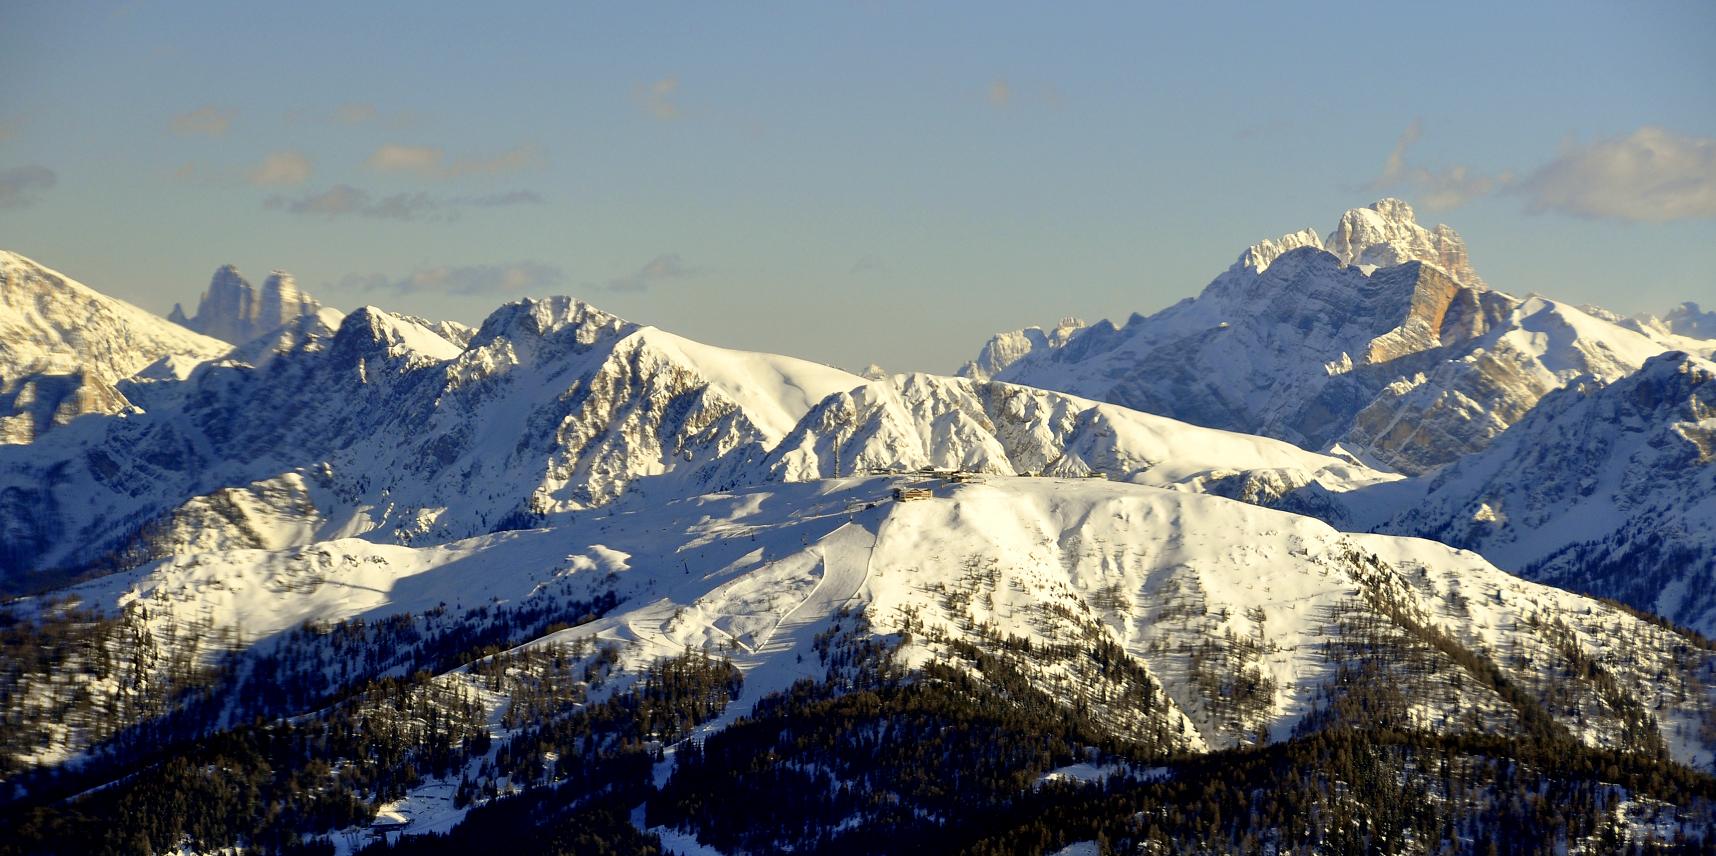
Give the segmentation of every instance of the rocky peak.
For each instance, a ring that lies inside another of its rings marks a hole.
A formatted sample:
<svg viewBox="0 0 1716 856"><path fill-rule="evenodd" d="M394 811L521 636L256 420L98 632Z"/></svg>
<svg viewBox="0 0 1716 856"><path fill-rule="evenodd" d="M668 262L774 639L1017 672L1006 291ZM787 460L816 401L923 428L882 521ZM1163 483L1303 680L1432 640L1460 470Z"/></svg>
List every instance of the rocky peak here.
<svg viewBox="0 0 1716 856"><path fill-rule="evenodd" d="M1251 246L1239 258L1235 268L1261 273L1285 254L1304 247L1310 247L1332 253L1343 265L1382 268L1417 261L1434 265L1464 285L1480 288L1488 288L1471 266L1464 241L1454 230L1442 224L1428 230L1417 223L1415 213L1409 204L1399 199L1385 198L1365 207L1351 209L1343 214L1334 230L1325 238L1308 228L1271 240L1265 240Z"/></svg>
<svg viewBox="0 0 1716 856"><path fill-rule="evenodd" d="M1280 256L1290 251L1304 247L1324 248L1322 238L1313 228L1307 228L1291 233L1276 240L1265 240L1253 245L1241 254L1238 265L1256 272L1261 272L1266 269Z"/></svg>
<svg viewBox="0 0 1716 856"><path fill-rule="evenodd" d="M1442 224L1430 230L1418 224L1413 209L1403 201L1387 197L1367 207L1348 210L1324 243L1325 248L1347 264L1387 267L1415 260L1435 265L1463 284L1479 287L1487 287L1471 266L1464 241L1454 230Z"/></svg>
<svg viewBox="0 0 1716 856"><path fill-rule="evenodd" d="M1087 325L1082 319L1070 316L1060 320L1055 327L1048 329L1036 326L996 334L983 348L977 360L968 363L957 371L956 375L979 380L987 380L1030 354L1059 349Z"/></svg>
<svg viewBox="0 0 1716 856"><path fill-rule="evenodd" d="M541 299L526 298L504 305L487 317L468 343L469 350L478 350L498 342L510 342L521 357L543 351L583 351L600 342L619 337L636 329L636 325L568 295Z"/></svg>
<svg viewBox="0 0 1716 856"><path fill-rule="evenodd" d="M315 314L321 307L316 300L298 289L292 276L284 271L273 270L260 291L245 279L235 266L228 264L217 269L206 292L201 296L195 317L188 317L177 303L168 319L194 330L236 344L243 344L269 332L296 318Z"/></svg>
<svg viewBox="0 0 1716 856"><path fill-rule="evenodd" d="M1704 311L1696 302L1686 301L1671 310L1661 319L1669 331L1677 335L1701 339L1716 339L1716 310Z"/></svg>

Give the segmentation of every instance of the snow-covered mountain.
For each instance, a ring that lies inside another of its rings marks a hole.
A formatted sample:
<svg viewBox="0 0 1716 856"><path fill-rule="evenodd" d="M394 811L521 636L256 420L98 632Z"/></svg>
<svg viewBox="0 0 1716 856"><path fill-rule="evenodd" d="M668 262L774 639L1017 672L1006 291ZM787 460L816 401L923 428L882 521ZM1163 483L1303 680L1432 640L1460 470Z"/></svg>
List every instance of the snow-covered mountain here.
<svg viewBox="0 0 1716 856"><path fill-rule="evenodd" d="M164 360L152 369L157 374L183 370L196 362L221 355L230 349L227 344L186 330L140 308L105 295L16 253L0 251L0 444L27 443L48 430L88 413L113 414L127 411L133 405L115 386L126 378Z"/></svg>
<svg viewBox="0 0 1716 856"><path fill-rule="evenodd" d="M647 502L747 484L814 479L866 470L904 471L928 466L997 473L1093 474L1279 503L1287 496L1314 509L1320 497L1387 478L1363 467L1276 441L1201 428L1057 393L917 374L874 381L792 358L714 348L630 323L569 297L513 303L495 312L462 348L416 323L374 308L304 317L177 382L139 388L149 411L52 438L0 458L0 524L14 534L3 560L15 586L40 572L87 573L131 567L159 556L236 547L274 549L354 534L382 542L425 544L529 525L626 500Z"/></svg>
<svg viewBox="0 0 1716 856"><path fill-rule="evenodd" d="M1387 514L1380 529L1432 538L1480 552L1500 566L1544 582L1613 598L1707 633L1716 634L1716 438L1716 362L1673 351L1649 360L1641 370L1608 385L1586 377L1550 394L1489 447L1431 476L1342 498L1360 524L1366 512Z"/></svg>
<svg viewBox="0 0 1716 856"><path fill-rule="evenodd" d="M710 348L653 328L640 327L569 298L513 303L495 312L463 347L412 321L368 306L341 319L328 313L305 316L174 383L150 386L148 412L83 426L0 455L0 522L10 534L2 560L12 577L39 569L98 570L132 566L157 555L216 547L276 547L362 532L385 541L424 543L464 537L607 504L644 481L664 483L658 494L701 493L763 456L822 396L863 382L853 374L790 358Z"/></svg>
<svg viewBox="0 0 1716 856"><path fill-rule="evenodd" d="M1058 348L1065 344L1074 334L1086 326L1082 319L1070 317L1062 319L1054 328L1031 327L997 334L982 348L977 359L962 366L956 375L979 380L988 380L1026 356Z"/></svg>
<svg viewBox="0 0 1716 856"><path fill-rule="evenodd" d="M1490 289L1472 270L1463 241L1451 229L1419 227L1409 206L1395 199L1347 212L1326 239L1309 229L1255 245L1200 294L1149 317L1134 316L1120 327L1105 321L1076 332L1058 347L1032 349L997 375L1000 380L1063 391L1210 426L1280 438L1310 449L1344 451L1408 474L1423 472L1483 448L1551 390L1582 374L1612 381L1639 368L1647 358L1680 346L1548 298L1518 298Z"/></svg>
<svg viewBox="0 0 1716 856"><path fill-rule="evenodd" d="M1388 481L1390 477L1343 459L1307 452L1284 442L1190 425L1176 420L1054 392L1010 384L907 373L867 383L824 399L770 452L761 470L741 482L799 481L876 472L934 470L1033 476L1098 477L1221 494L1267 504L1298 502L1315 505L1319 496Z"/></svg>
<svg viewBox="0 0 1716 856"><path fill-rule="evenodd" d="M962 650L1007 654L1027 684L1096 719L1113 735L1194 753L1282 740L1331 724L1359 669L1378 669L1363 681L1386 680L1399 703L1397 726L1506 735L1544 722L1591 746L1663 752L1687 764L1708 764L1712 746L1696 720L1712 699L1699 676L1716 654L1687 650L1683 636L1606 604L1504 574L1473 554L1419 539L1341 533L1311 519L1209 496L1089 479L992 477L977 484L892 476L829 480L703 496L537 529L419 548L343 539L280 551L222 551L172 558L64 592L109 614L139 608L155 640L186 639L195 628L241 628L245 639L268 645L299 626L448 610L528 609L547 603L612 595L619 604L599 620L533 640L531 646L598 652L616 669L633 673L686 650L725 651L744 673L744 693L702 732L718 730L798 680L828 677L827 639L844 628L868 645L892 641L891 662L910 670L938 660L973 670ZM894 488L922 489L924 499L890 499ZM1696 701L1664 707L1660 700L1689 694Z"/></svg>
<svg viewBox="0 0 1716 856"><path fill-rule="evenodd" d="M316 315L323 309L317 300L298 289L292 275L280 270L272 271L259 291L243 277L234 265L224 265L216 270L208 289L201 295L195 316L187 316L181 305L175 304L168 318L175 323L235 345L243 344L280 327L299 317Z"/></svg>
<svg viewBox="0 0 1716 856"><path fill-rule="evenodd" d="M1486 288L1451 230L1419 228L1404 205L1387 202L1349 214L1328 239L1308 231L1256 246L1201 296L1150 318L999 339L967 377L847 372L792 358L709 347L566 298L517 300L472 329L369 308L300 312L214 359L167 356L108 384L126 406L0 449L0 583L45 592L0 607L0 807L27 806L28 824L0 815L1 848L144 851L313 846L345 853L407 833L453 833L405 847L584 851L622 841L720 852L1046 850L1098 834L1148 853L1249 842L1291 853L1372 849L1434 853L1505 834L1595 853L1669 829L1706 844L1716 823L1707 769L1716 764L1716 645L1622 606L1544 584L1589 589L1710 629L1716 500L1716 364L1664 349L1683 334ZM1267 419L1292 441L1219 429L1080 395L981 377L1037 372L1187 410L1209 423ZM1363 455L1413 470L1440 453L1454 463L1413 478L1369 468ZM30 400L64 396L37 379Z"/></svg>

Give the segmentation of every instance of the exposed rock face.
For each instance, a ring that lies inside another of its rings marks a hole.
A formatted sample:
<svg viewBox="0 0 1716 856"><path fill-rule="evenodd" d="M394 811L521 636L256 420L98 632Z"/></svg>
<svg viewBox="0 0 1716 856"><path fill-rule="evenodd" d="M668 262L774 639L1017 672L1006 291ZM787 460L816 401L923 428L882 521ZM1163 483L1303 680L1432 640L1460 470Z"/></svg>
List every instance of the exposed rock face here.
<svg viewBox="0 0 1716 856"><path fill-rule="evenodd" d="M277 270L271 273L259 292L231 265L224 265L215 272L208 290L201 296L195 317L188 317L177 303L168 320L234 344L243 344L300 317L315 314L321 307L315 299L299 290L290 274Z"/></svg>
<svg viewBox="0 0 1716 856"><path fill-rule="evenodd" d="M1472 268L1464 240L1446 224L1427 229L1417 224L1414 210L1402 200L1388 198L1366 207L1347 210L1323 246L1347 264L1388 267L1412 261L1420 261L1434 265L1464 285L1483 288L1487 286Z"/></svg>
<svg viewBox="0 0 1716 856"><path fill-rule="evenodd" d="M0 378L0 438L0 443L29 443L52 428L62 426L84 414L109 414L125 412L132 404L117 388L87 370L81 368L62 373L35 373L13 378Z"/></svg>
<svg viewBox="0 0 1716 856"><path fill-rule="evenodd" d="M1428 230L1412 222L1412 209L1396 199L1347 212L1326 240L1308 229L1252 246L1200 295L1148 317L1134 316L1122 327L1105 321L1073 333L1056 348L1026 348L996 379L1074 393L1204 425L1280 438L1309 449L1343 451L1409 474L1421 473L1482 448L1547 392L1586 372L1610 381L1631 372L1672 343L1562 304L1537 298L1522 300L1489 289L1471 269L1463 241L1446 226Z"/></svg>

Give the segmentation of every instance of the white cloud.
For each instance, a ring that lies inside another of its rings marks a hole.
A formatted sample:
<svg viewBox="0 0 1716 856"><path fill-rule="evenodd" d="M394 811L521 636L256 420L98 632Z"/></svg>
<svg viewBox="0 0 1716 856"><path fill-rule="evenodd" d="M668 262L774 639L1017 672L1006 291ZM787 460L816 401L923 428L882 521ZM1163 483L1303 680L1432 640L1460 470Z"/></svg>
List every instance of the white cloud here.
<svg viewBox="0 0 1716 856"><path fill-rule="evenodd" d="M189 112L177 115L170 120L170 127L176 133L182 135L195 135L222 136L228 131L235 115L235 111L209 106L205 106Z"/></svg>
<svg viewBox="0 0 1716 856"><path fill-rule="evenodd" d="M38 200L37 193L53 188L57 182L57 174L52 170L36 164L0 170L0 208L22 208L35 204Z"/></svg>
<svg viewBox="0 0 1716 856"><path fill-rule="evenodd" d="M1364 186L1367 191L1386 191L1408 189L1426 210L1445 210L1457 208L1474 199L1490 194L1513 181L1510 173L1490 176L1458 164L1435 170L1410 165L1407 158L1410 149L1423 135L1422 120L1414 119L1402 133L1385 161L1381 174Z"/></svg>
<svg viewBox="0 0 1716 856"><path fill-rule="evenodd" d="M250 183L260 186L293 186L301 184L309 180L313 173L313 166L306 156L296 151L283 151L269 154L263 158L262 162L246 174Z"/></svg>
<svg viewBox="0 0 1716 856"><path fill-rule="evenodd" d="M1568 144L1557 158L1534 172L1518 187L1531 211L1558 211L1580 217L1656 222L1684 219L1716 218L1716 139L1686 135L1656 126L1644 126L1628 135L1584 144Z"/></svg>

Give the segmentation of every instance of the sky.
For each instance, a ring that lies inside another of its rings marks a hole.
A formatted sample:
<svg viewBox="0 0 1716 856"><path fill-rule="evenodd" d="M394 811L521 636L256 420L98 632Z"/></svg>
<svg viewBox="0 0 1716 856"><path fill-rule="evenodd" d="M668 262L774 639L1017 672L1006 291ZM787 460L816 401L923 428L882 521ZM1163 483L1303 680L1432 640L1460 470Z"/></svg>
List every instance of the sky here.
<svg viewBox="0 0 1716 856"><path fill-rule="evenodd" d="M717 345L790 354L844 367L952 372L999 329L1151 312L1197 292L1253 242L1311 226L1326 234L1345 209L1395 195L1465 236L1475 266L1493 287L1638 313L1716 297L1716 3L1079 4L1075 15L1046 4L239 3L0 0L0 245L154 312L195 303L217 265L235 263L255 283L280 267L328 306L382 308L475 324L500 304L526 295L573 294L619 315Z"/></svg>

